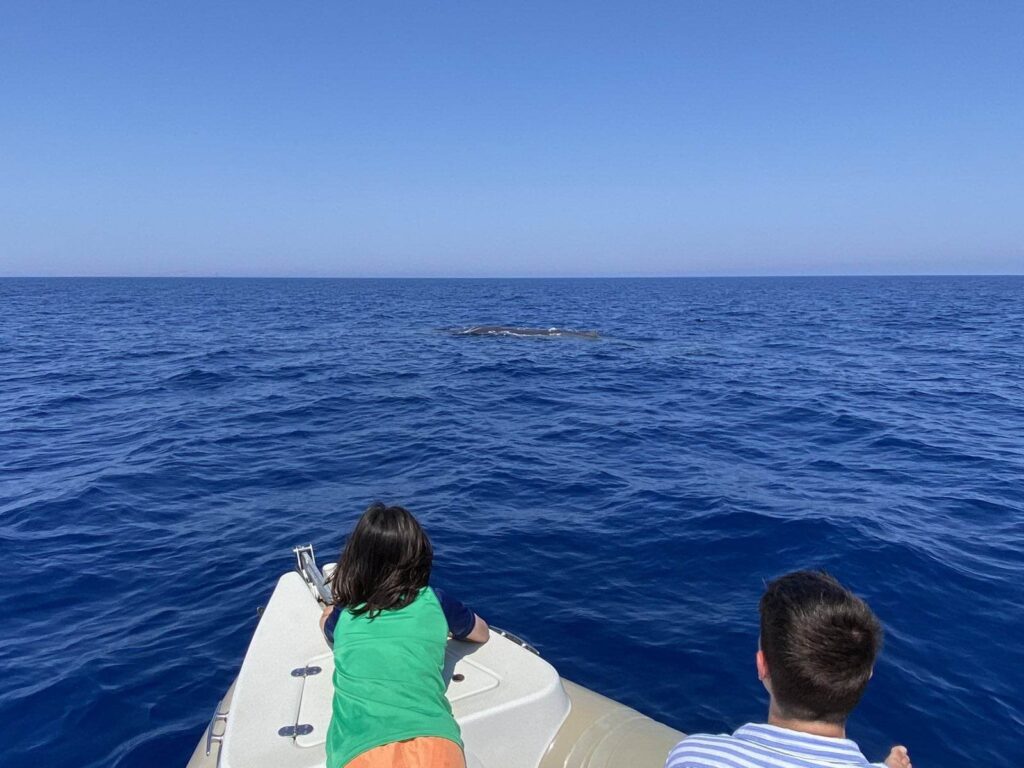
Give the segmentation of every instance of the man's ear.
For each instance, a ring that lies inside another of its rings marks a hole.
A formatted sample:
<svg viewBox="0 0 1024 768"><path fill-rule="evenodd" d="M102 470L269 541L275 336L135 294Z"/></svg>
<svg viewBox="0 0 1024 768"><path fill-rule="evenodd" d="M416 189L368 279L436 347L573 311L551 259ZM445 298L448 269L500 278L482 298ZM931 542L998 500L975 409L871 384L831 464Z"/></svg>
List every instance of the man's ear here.
<svg viewBox="0 0 1024 768"><path fill-rule="evenodd" d="M759 679L763 682L770 678L768 667L764 655L763 651L759 649L756 654L756 665Z"/></svg>

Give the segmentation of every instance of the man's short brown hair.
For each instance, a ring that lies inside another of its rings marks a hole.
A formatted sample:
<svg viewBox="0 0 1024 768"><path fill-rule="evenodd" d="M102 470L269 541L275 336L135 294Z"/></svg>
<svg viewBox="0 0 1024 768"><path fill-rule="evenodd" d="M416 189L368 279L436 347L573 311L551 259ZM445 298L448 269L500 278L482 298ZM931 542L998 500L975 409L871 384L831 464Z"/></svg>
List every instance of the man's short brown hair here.
<svg viewBox="0 0 1024 768"><path fill-rule="evenodd" d="M829 574L821 571L799 571L782 576L769 583L760 601L761 633L760 643L768 669L772 694L781 714L788 718L835 723L843 723L859 701L871 676L876 657L882 645L882 628L877 618L864 601L854 595Z"/></svg>

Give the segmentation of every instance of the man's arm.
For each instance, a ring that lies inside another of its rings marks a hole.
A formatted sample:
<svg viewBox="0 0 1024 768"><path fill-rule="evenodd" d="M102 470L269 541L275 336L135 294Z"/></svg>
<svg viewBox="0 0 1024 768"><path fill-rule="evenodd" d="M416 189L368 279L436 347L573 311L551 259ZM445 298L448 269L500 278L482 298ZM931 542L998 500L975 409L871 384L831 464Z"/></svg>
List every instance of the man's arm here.
<svg viewBox="0 0 1024 768"><path fill-rule="evenodd" d="M883 764L889 768L912 768L907 748L903 746L894 746L885 760Z"/></svg>

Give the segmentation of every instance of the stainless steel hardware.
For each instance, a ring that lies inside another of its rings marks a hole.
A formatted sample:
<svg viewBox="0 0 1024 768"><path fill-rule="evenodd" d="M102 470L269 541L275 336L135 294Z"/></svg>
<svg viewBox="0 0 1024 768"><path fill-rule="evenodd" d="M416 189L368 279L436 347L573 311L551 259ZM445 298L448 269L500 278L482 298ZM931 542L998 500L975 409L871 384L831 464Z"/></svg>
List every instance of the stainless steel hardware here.
<svg viewBox="0 0 1024 768"><path fill-rule="evenodd" d="M278 731L278 735L284 737L294 738L301 735L307 735L313 732L313 725L309 724L294 724L296 725L283 726Z"/></svg>
<svg viewBox="0 0 1024 768"><path fill-rule="evenodd" d="M333 603L333 594L325 582L322 572L316 562L313 545L294 546L293 551L296 557L296 568L310 587L314 590L319 600L329 605Z"/></svg>
<svg viewBox="0 0 1024 768"><path fill-rule="evenodd" d="M221 711L218 704L218 708L214 713L207 730L205 750L206 757L210 757L214 743L218 744L218 754L216 764L219 767L222 746L224 741L224 735L229 712L228 710ZM225 727L219 734L214 732L214 727L218 722L223 723Z"/></svg>

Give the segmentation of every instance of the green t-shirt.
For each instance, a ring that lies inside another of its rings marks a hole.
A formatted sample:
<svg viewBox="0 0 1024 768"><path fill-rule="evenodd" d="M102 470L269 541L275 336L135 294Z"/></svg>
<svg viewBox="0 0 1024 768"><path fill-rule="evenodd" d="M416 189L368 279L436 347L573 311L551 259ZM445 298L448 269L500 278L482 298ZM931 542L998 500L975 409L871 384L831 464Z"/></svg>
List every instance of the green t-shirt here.
<svg viewBox="0 0 1024 768"><path fill-rule="evenodd" d="M448 624L437 597L430 587L424 587L411 604L401 609L384 611L371 621L366 615L356 616L341 608L334 632L334 694L331 720L326 740L327 768L340 768L363 752L385 744L420 737L443 737L462 746L459 729L446 696L443 672Z"/></svg>

